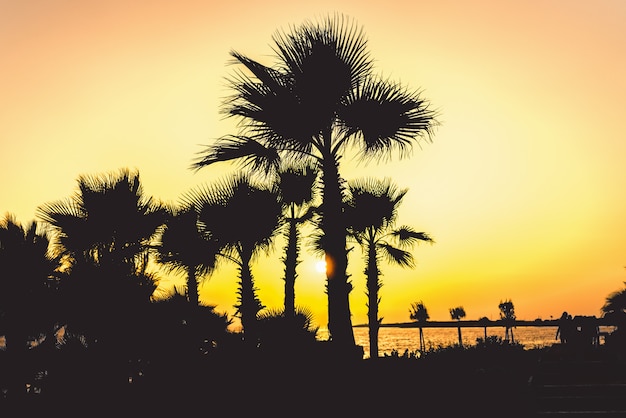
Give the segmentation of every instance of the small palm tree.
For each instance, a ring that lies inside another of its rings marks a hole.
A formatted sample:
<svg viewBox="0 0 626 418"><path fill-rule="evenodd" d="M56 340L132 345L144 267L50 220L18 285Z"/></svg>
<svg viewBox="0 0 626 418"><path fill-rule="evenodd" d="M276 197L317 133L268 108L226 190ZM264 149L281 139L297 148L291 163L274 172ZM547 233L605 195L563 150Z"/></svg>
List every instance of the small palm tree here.
<svg viewBox="0 0 626 418"><path fill-rule="evenodd" d="M53 229L56 247L64 258L66 275L59 287L62 300L64 328L68 333L84 340L99 357L94 363L99 369L103 385L128 382L128 363L137 359L141 342L137 331L145 324L154 292L157 287L158 277L149 269L156 257L155 240L166 220L166 211L163 205L144 194L138 173L124 169L117 172L94 175L81 175L78 179L78 192L68 199L44 204L37 208L38 216Z"/></svg>
<svg viewBox="0 0 626 418"><path fill-rule="evenodd" d="M624 282L625 288L612 292L607 296L604 304L601 309L604 317L610 318L615 320L620 323L624 323L624 318L626 318L626 282Z"/></svg>
<svg viewBox="0 0 626 418"><path fill-rule="evenodd" d="M283 360L287 356L304 356L309 355L316 342L316 336L318 329L313 323L313 315L310 310L303 308L297 308L293 314L288 315L282 310L266 310L258 314L259 328L259 344L261 349L266 353L275 355L279 354Z"/></svg>
<svg viewBox="0 0 626 418"><path fill-rule="evenodd" d="M248 175L240 174L223 180L211 185L201 186L185 194L182 198L183 202L197 211L202 233L206 239L215 243L218 248L216 262L229 261L237 265L239 272L238 302L236 314L240 319L244 334L244 338L250 346L256 346L256 325L257 313L264 308L258 297L251 270L251 264L261 251L268 252L271 248L272 241L279 230L282 218L282 203L277 189L273 185L265 186L254 183Z"/></svg>
<svg viewBox="0 0 626 418"><path fill-rule="evenodd" d="M486 342L487 338L487 328L490 322L489 318L485 316L483 316L477 321L482 324L484 329L484 339Z"/></svg>
<svg viewBox="0 0 626 418"><path fill-rule="evenodd" d="M459 307L452 308L449 310L451 317L452 320L456 320L460 322L460 320L466 316L466 312L462 306L457 306ZM458 329L458 334L459 346L463 346L461 329L460 325L456 328Z"/></svg>
<svg viewBox="0 0 626 418"><path fill-rule="evenodd" d="M295 164L313 161L321 172L321 227L324 235L328 302L329 329L333 343L350 354L355 347L348 296L352 288L347 275L347 260L346 233L342 208L345 191L344 181L340 174L340 159L351 148L355 148L364 160L379 160L390 156L393 151L398 151L400 158L409 155L412 147L423 139L430 140L436 115L419 93L410 91L400 84L389 81L373 74L372 63L363 31L345 16L330 16L320 23L306 22L289 33L278 33L273 37L278 63L275 68L268 67L237 52L232 52L233 57L247 70L237 72L230 82L234 95L228 98L224 108L225 115L242 119L242 135L223 137L203 151L193 167L197 169L222 161L237 160L257 171L277 169L282 159Z"/></svg>
<svg viewBox="0 0 626 418"><path fill-rule="evenodd" d="M68 277L61 285L66 298L66 306L71 313L71 326L79 324L93 332L93 339L99 339L98 334L107 328L111 338L120 331L120 324L127 324L130 316L135 316L123 309L135 309L140 305L148 305L156 287L155 276L147 270L155 252L154 241L166 219L165 207L144 194L138 173L125 169L101 175L79 175L77 193L69 199L43 204L37 208L38 216L54 230L55 244L67 265ZM104 292L105 288L114 289L114 292ZM109 310L112 304L117 308L113 311ZM106 317L102 312L110 312Z"/></svg>
<svg viewBox="0 0 626 418"><path fill-rule="evenodd" d="M616 341L624 348L626 340L626 282L624 282L625 287L619 290L612 292L606 297L605 302L601 309L604 318L610 321L609 323L618 327L611 333L610 340L607 338L607 343L615 344Z"/></svg>
<svg viewBox="0 0 626 418"><path fill-rule="evenodd" d="M410 314L410 319L417 322L419 327L420 352L424 352L425 344L422 324L426 322L430 317L426 307L422 301L411 303Z"/></svg>
<svg viewBox="0 0 626 418"><path fill-rule="evenodd" d="M283 260L285 265L284 288L284 316L295 316L295 283L297 276L297 267L299 263L300 243L300 233L299 228L306 222L312 219L315 209L312 204L314 197L314 188L317 176L317 172L313 166L289 167L284 168L278 172L278 185L281 199L286 208L286 213L284 219L286 226L285 236L286 240L285 254Z"/></svg>
<svg viewBox="0 0 626 418"><path fill-rule="evenodd" d="M208 239L201 232L197 213L192 206L182 208L169 208L170 215L160 236L160 241L157 245L159 249L158 261L171 271L182 271L186 273L186 297L192 305L199 306L198 280L205 278L214 271L218 249L216 242Z"/></svg>
<svg viewBox="0 0 626 418"><path fill-rule="evenodd" d="M514 327L515 320L516 318L514 304L510 299L505 301L501 301L499 305L500 315L501 320L503 320L505 325L505 341L509 342L509 337L511 344L515 342L512 328Z"/></svg>
<svg viewBox="0 0 626 418"><path fill-rule="evenodd" d="M379 268L380 258L384 257L385 261L404 267L414 268L414 260L412 254L406 249L420 241L434 242L425 232L417 232L407 226L395 227L399 207L408 189L399 189L388 179L381 180L370 178L366 178L348 182L349 196L345 210L350 237L354 239L364 250L366 262L366 291L368 298L368 314L370 349L370 358L378 358L378 336L380 324L383 318L378 318L378 308L380 301L379 291L382 286L380 278L381 273Z"/></svg>

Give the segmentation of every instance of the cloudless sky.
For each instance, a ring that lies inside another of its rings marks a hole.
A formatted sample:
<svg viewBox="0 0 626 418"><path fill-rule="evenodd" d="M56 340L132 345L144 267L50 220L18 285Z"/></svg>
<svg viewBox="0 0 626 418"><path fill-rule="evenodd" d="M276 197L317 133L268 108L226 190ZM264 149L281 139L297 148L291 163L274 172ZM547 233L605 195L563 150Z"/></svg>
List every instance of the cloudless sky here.
<svg viewBox="0 0 626 418"><path fill-rule="evenodd" d="M229 52L234 49L269 66L272 62L272 36L278 31L338 12L352 18L364 29L377 73L420 92L440 114L433 141L416 148L409 159L361 165L348 154L340 169L346 180L364 176L391 177L399 187L409 188L397 222L431 234L436 243L415 246L416 268L404 269L383 264L380 312L384 322L408 322L411 302L424 301L432 320L450 320L449 308L464 306L468 319L499 318L498 303L511 298L519 319L557 318L564 309L575 315L598 315L607 295L622 288L626 275L626 2L619 0L575 0L361 1L341 0L308 2L289 0L211 2L195 0L0 0L0 212L14 214L23 225L35 219L37 205L71 197L81 174L105 174L127 168L138 171L147 196L173 203L187 190L231 173L235 167L222 163L194 172L189 167L201 146L235 130L234 121L224 120L219 111L223 98L230 93L223 79L233 73ZM315 271L316 258L304 253L296 286L296 303L313 311L317 325L327 326L324 274ZM268 308L280 308L283 302L281 242L271 252L252 267L261 300ZM236 300L236 271L228 266L208 279L201 288L203 301L231 314ZM360 248L351 252L349 268L354 289L350 299L354 324L367 323L365 285ZM183 282L180 278L163 277L162 290Z"/></svg>

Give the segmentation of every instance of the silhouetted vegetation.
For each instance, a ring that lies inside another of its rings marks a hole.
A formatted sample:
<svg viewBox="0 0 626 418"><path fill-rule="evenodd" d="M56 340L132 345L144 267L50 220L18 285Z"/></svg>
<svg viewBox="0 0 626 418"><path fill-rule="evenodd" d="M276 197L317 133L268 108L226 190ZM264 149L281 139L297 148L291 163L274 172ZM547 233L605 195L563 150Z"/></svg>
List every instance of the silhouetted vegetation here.
<svg viewBox="0 0 626 418"><path fill-rule="evenodd" d="M466 316L466 312L462 306L459 306L454 308L450 308L449 312L452 320L456 320L459 321ZM463 346L461 328L459 325L457 328L458 332L458 336L459 346Z"/></svg>
<svg viewBox="0 0 626 418"><path fill-rule="evenodd" d="M273 38L277 65L269 67L233 50L232 55L245 70L236 72L230 84L234 94L225 101L223 111L226 115L241 119L242 131L237 135L224 137L207 146L193 166L198 169L224 161L236 161L256 172L270 172L278 170L282 162L313 164L320 173L321 197L317 224L320 228L326 263L329 329L333 343L348 354L355 352L349 298L352 287L347 274L346 219L343 214L345 182L340 173L340 160L352 148L365 160L388 158L394 150L402 157L410 154L411 148L423 139L429 140L436 122L436 114L418 92L411 92L402 85L374 75L364 32L348 18L337 15L323 19L320 23L306 22L286 33L277 33Z"/></svg>
<svg viewBox="0 0 626 418"><path fill-rule="evenodd" d="M430 319L430 316L427 309L425 305L422 301L411 303L410 312L410 319L416 321L419 325L420 352L424 352L425 344L423 329L424 328L420 325Z"/></svg>
<svg viewBox="0 0 626 418"><path fill-rule="evenodd" d="M348 183L348 197L345 211L348 222L348 234L362 249L365 254L366 293L368 297L368 320L370 351L370 358L378 358L378 335L380 323L383 319L378 317L378 307L381 299L379 292L382 285L381 274L379 266L381 259L403 267L414 267L414 260L412 254L407 250L419 241L434 242L426 233L414 231L411 227L404 225L396 228L397 212L402 201L408 190L397 188L390 179L381 180L370 178L353 180Z"/></svg>
<svg viewBox="0 0 626 418"><path fill-rule="evenodd" d="M513 343L515 342L513 332L513 328L515 325L515 320L516 318L514 305L511 300L506 300L499 303L498 307L500 311L500 319L504 321L505 325L505 340L509 340Z"/></svg>
<svg viewBox="0 0 626 418"><path fill-rule="evenodd" d="M365 159L380 159L397 150L404 157L420 139L430 139L436 116L419 94L373 74L364 33L348 19L336 15L317 25L310 22L274 37L279 64L273 69L234 51L232 55L245 69L230 80L234 95L224 104L224 113L246 121L240 135L224 137L207 147L193 166L197 169L223 161L238 160L250 170L184 192L179 205L166 205L145 194L138 173L125 169L103 175L79 175L76 194L38 207L38 220L23 226L10 214L0 221L0 337L0 410L19 407L22 416L36 416L59 410L61 415L191 415L200 405L210 413L229 411L244 415L265 412L292 416L295 408L315 408L316 414L399 416L414 407L419 393L420 411L435 416L457 416L466 411L481 411L483 416L503 416L502 408L524 403L526 382L541 350L528 350L514 341L512 330L516 320L512 301L501 302L499 307L507 328L505 339L488 336L464 347L458 325L459 344L452 347L426 347L420 326L420 351L391 354L369 362L355 344L348 297L352 288L347 272L349 238L361 245L366 255L370 359L378 358L380 259L412 268L411 246L419 241L432 242L431 236L407 226L395 227L398 206L408 190L397 190L390 181L345 182L340 173L340 159L352 147ZM314 230L308 238L325 253L330 340L320 341L312 313L296 303L295 287L302 237L299 229L309 220ZM256 258L268 252L281 232L287 240L283 253L285 293L283 309L267 308L260 300L251 267ZM235 317L241 320L241 331L230 330L234 319L201 301L197 286L225 263L234 263L237 269L237 301ZM603 308L604 316L619 328L605 340L613 355L620 357L624 347L625 290L610 294ZM156 294L160 273L179 270L187 276L183 289L174 288L171 294ZM430 318L425 306L420 302L411 305L410 318L422 325ZM454 392L456 402L440 404L438 400L440 391ZM466 317L463 306L449 309L453 321ZM486 392L493 411L483 409Z"/></svg>

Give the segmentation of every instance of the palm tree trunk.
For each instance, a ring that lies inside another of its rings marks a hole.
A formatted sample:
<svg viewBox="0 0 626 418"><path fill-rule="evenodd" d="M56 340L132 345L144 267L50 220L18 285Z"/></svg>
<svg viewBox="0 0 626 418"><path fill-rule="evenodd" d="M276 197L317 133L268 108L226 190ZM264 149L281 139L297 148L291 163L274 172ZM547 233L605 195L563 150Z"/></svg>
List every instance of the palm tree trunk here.
<svg viewBox="0 0 626 418"><path fill-rule="evenodd" d="M377 267L376 248L374 243L368 247L367 266L365 271L367 279L367 284L366 288L368 299L368 320L369 332L370 354L370 358L374 359L378 357L378 336L380 323L378 317L378 303L379 305L378 292L380 287L378 278L379 276L379 272Z"/></svg>
<svg viewBox="0 0 626 418"><path fill-rule="evenodd" d="M323 203L321 207L322 217L322 229L324 236L324 244L326 267L328 303L328 326L332 342L338 349L350 355L355 349L355 341L352 326L349 302L349 294L353 288L347 278L346 229L342 214L342 188L339 177L338 166L334 159L329 157L324 159L323 168Z"/></svg>
<svg viewBox="0 0 626 418"><path fill-rule="evenodd" d="M285 275L284 279L285 283L284 288L284 313L285 317L295 317L295 283L297 275L296 269L298 262L298 242L299 238L297 228L297 224L292 207L292 215L289 221L287 235L287 244L285 252Z"/></svg>
<svg viewBox="0 0 626 418"><path fill-rule="evenodd" d="M240 304L241 322L244 333L244 339L249 347L256 346L257 333L256 326L256 316L260 308L260 303L256 295L256 291L254 285L254 280L251 273L250 264L251 255L247 254L242 254L242 263L240 267Z"/></svg>
<svg viewBox="0 0 626 418"><path fill-rule="evenodd" d="M187 271L187 294L188 300L191 305L195 307L199 305L199 299L198 286L196 277L195 273L196 265L192 266L188 266Z"/></svg>

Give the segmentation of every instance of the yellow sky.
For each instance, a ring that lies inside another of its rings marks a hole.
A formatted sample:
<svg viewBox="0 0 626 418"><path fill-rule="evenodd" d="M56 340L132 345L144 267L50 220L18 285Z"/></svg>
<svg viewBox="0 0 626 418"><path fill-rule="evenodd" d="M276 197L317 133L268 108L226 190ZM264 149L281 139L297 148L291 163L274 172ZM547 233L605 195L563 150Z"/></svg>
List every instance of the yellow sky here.
<svg viewBox="0 0 626 418"><path fill-rule="evenodd" d="M23 224L34 219L37 205L73 195L79 174L99 174L126 168L138 170L147 195L173 203L188 189L231 172L231 165L212 166L195 173L188 168L200 146L234 130L232 121L222 121L218 108L226 93L224 78L230 74L229 51L233 49L271 65L271 36L278 30L339 11L363 25L378 72L420 91L442 115L432 143L416 149L411 159L363 167L347 158L341 170L347 179L368 175L389 176L408 190L398 221L430 234L437 243L414 248L418 266L411 271L383 265L380 313L385 322L406 322L411 302L424 301L432 320L448 320L451 307L464 306L468 319L497 318L499 301L512 299L519 319L558 317L564 309L573 314L597 315L608 293L622 288L626 275L626 127L626 3L620 0L440 1L303 1L286 0L213 2L188 0L107 0L0 0L0 125L1 163L0 212L15 214ZM319 325L327 325L324 276L314 270L315 260L305 254L296 288L296 303L312 310ZM263 304L274 309L282 305L280 246L252 268ZM202 300L230 314L236 301L234 270L226 268L202 285ZM354 324L367 322L365 284L358 248L349 259L354 290L350 298Z"/></svg>

